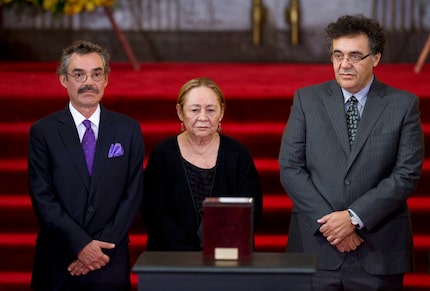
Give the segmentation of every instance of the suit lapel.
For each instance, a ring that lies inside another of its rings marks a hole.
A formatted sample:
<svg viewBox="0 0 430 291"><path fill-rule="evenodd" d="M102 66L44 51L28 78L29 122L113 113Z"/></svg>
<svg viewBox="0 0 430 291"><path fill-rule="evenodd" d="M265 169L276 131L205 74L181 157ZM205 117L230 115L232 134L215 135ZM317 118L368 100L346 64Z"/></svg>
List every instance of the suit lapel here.
<svg viewBox="0 0 430 291"><path fill-rule="evenodd" d="M111 118L111 114L106 110L102 107L100 118L99 130L97 142L96 147L96 152L94 160L93 168L93 172L91 180L90 196L89 199L93 199L94 192L97 184L102 176L103 170L105 166L110 146L113 140L117 130L117 127L115 123Z"/></svg>
<svg viewBox="0 0 430 291"><path fill-rule="evenodd" d="M87 167L84 155L77 130L70 112L67 107L60 116L58 120L59 124L58 129L58 135L60 136L67 151L70 155L73 165L81 177L85 186L89 191L90 185L90 181Z"/></svg>
<svg viewBox="0 0 430 291"><path fill-rule="evenodd" d="M329 89L327 91L327 95L323 97L323 101L327 112L337 136L340 143L343 149L348 156L350 152L349 140L345 114L344 101L342 93L340 88L337 83L334 81L329 85Z"/></svg>
<svg viewBox="0 0 430 291"><path fill-rule="evenodd" d="M383 90L383 86L380 82L375 79L373 84L369 91L365 106L360 122L356 137L347 166L348 170L368 139L371 131L377 122L380 117L386 106L386 102L381 98L384 94Z"/></svg>

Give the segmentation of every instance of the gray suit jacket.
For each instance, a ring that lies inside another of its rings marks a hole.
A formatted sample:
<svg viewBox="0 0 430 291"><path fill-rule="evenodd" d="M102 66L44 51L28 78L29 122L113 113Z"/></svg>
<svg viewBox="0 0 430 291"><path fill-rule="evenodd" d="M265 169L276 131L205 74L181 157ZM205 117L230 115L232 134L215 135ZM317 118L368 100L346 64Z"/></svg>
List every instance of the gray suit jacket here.
<svg viewBox="0 0 430 291"><path fill-rule="evenodd" d="M369 92L353 148L349 146L342 91L335 80L301 89L296 92L287 125L283 134L279 158L281 181L293 204L287 251L310 253L318 256L318 268L332 270L340 267L345 255L329 244L320 233L317 219L329 213L350 208L361 218L365 225L365 229L357 230L365 242L356 250L359 260L366 271L372 274L392 274L410 271L412 267L412 252L413 248L409 209L406 201L415 189L420 176L424 154L423 145L423 136L420 119L417 96L383 84L375 78Z"/></svg>

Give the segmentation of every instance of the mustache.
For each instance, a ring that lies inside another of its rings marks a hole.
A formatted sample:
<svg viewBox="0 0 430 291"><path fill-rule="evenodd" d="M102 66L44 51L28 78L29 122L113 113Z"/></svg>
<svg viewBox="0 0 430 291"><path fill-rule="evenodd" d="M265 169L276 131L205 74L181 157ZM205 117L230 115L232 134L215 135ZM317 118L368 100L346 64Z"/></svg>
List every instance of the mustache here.
<svg viewBox="0 0 430 291"><path fill-rule="evenodd" d="M340 74L350 74L354 75L357 73L354 71L339 71Z"/></svg>
<svg viewBox="0 0 430 291"><path fill-rule="evenodd" d="M90 85L86 85L84 86L80 88L79 87L78 94L83 93L87 91L91 91L95 93L99 93L99 92L98 88L95 87Z"/></svg>

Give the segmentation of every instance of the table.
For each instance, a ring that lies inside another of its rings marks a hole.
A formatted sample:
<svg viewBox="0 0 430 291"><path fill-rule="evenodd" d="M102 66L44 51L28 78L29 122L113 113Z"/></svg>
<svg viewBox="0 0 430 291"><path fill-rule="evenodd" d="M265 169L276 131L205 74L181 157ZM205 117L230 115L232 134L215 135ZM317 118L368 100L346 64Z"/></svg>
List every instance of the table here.
<svg viewBox="0 0 430 291"><path fill-rule="evenodd" d="M203 291L228 290L237 291L268 290L272 291L281 290L311 290L311 278L316 269L316 257L304 254L259 252L253 253L251 259L246 261L230 261L226 260L204 261L202 252L151 252L147 251L142 253L133 267L132 271L138 275L138 291L170 290Z"/></svg>

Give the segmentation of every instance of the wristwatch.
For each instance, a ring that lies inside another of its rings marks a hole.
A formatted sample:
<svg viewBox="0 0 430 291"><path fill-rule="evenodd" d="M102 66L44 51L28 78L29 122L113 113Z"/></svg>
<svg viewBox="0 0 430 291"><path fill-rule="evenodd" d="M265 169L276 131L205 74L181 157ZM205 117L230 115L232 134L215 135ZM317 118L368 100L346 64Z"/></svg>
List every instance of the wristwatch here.
<svg viewBox="0 0 430 291"><path fill-rule="evenodd" d="M356 228L359 224L359 223L357 219L349 209L348 212L350 216L350 218L351 224L355 226Z"/></svg>

